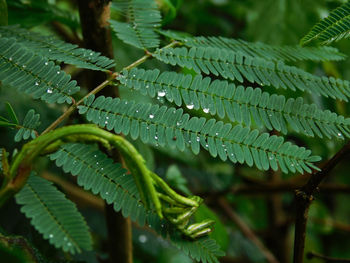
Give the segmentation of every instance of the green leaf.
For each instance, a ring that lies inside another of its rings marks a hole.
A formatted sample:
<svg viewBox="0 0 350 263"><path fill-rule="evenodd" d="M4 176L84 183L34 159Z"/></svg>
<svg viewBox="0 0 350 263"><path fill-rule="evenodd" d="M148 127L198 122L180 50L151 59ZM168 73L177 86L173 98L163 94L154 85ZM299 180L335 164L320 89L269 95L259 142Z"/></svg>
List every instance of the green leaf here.
<svg viewBox="0 0 350 263"><path fill-rule="evenodd" d="M110 24L112 28L116 33L119 38L126 43L134 46L141 49L153 48L158 47L160 42L158 35L154 30L160 26L161 18L160 12L157 10L157 6L155 0L130 0L126 1L115 2L112 6L119 11L121 11L124 15L128 17L128 22L121 22L114 20L110 20Z"/></svg>
<svg viewBox="0 0 350 263"><path fill-rule="evenodd" d="M308 34L303 37L300 42L301 45L304 45L314 40L317 40L321 42L321 44L328 44L334 41L338 41L341 39L349 37L350 29L350 3L346 1L346 3L331 11L329 15L320 21L315 25L313 27Z"/></svg>
<svg viewBox="0 0 350 263"><path fill-rule="evenodd" d="M87 69L105 71L114 66L114 60L108 58L97 52L88 49L80 48L76 45L66 43L52 36L46 36L21 28L16 25L10 25L12 26L0 27L0 34L2 37L13 38L19 43L32 52L47 59L74 65L78 67Z"/></svg>
<svg viewBox="0 0 350 263"><path fill-rule="evenodd" d="M29 139L30 137L34 139L35 138L37 137L36 132L36 128L39 127L40 123L40 116L39 114L35 114L35 111L32 109L28 111L24 119L23 123L21 127L18 131L15 136L15 141L18 142L22 140L22 139L25 140Z"/></svg>
<svg viewBox="0 0 350 263"><path fill-rule="evenodd" d="M11 39L0 37L0 80L3 84L13 88L17 88L20 92L24 92L30 94L35 98L40 98L49 103L57 102L58 103L72 103L71 95L79 91L76 81L70 81L70 76L68 75L52 62L27 50L24 46L20 45L16 40L12 38Z"/></svg>
<svg viewBox="0 0 350 263"><path fill-rule="evenodd" d="M311 47L289 46L282 46L270 45L259 42L248 42L241 39L237 39L221 37L207 37L203 36L195 37L187 36L181 32L176 32L169 30L165 31L163 30L159 30L160 33L166 36L181 42L184 45L190 48L193 47L198 47L217 48L235 52L240 52L245 56L249 56L251 57L277 61L279 60L288 61L308 60L317 61L333 60L337 61L346 59L346 55L339 52L336 48L330 47Z"/></svg>
<svg viewBox="0 0 350 263"><path fill-rule="evenodd" d="M6 102L5 105L7 111L12 121L12 123L13 123L18 125L19 123L18 118L10 103L8 102Z"/></svg>
<svg viewBox="0 0 350 263"><path fill-rule="evenodd" d="M225 81L219 80L212 81L209 77L203 78L200 74L195 76L166 71L161 73L158 69L148 70L134 68L129 71L124 70L117 78L120 82L120 86L136 90L151 97L155 97L161 95L167 100L174 103L178 106L193 105L193 109L202 109L203 113L212 115L216 115L220 118L228 117L230 121L239 123L249 127L253 121L261 127L264 126L269 130L275 129L287 135L288 129L288 124L295 132L310 136L315 136L342 139L350 137L350 119L339 116L335 113L321 110L314 104L305 104L303 98L287 98L282 95L270 94L259 88L246 87ZM194 152L199 152L195 146L195 137L191 146Z"/></svg>
<svg viewBox="0 0 350 263"><path fill-rule="evenodd" d="M247 147L253 154L254 164L260 169L265 170L269 169L270 164L266 157L269 153L276 157L279 156L287 163L287 167L291 172L296 173L295 164L288 160L295 160L296 166L310 166L307 161L312 152L302 147L298 147L288 142L284 142L283 137L269 136L266 132L257 137L260 132L238 125L232 126L231 124L211 119L192 117L188 114L184 114L182 109L169 108L162 106L131 102L124 100L108 98L101 96L94 100L90 97L84 101L84 105L79 105L79 114L86 114L87 120L109 130L113 130L117 133L129 134L131 123L135 121L139 123L139 136L144 143L149 143L162 146L167 145L171 147L176 147L182 152L186 146L191 148L194 153L198 153L197 147L201 146L206 150L214 157L219 156L224 161L228 158L234 163L251 162L250 155L243 155L242 146ZM172 130L171 134L175 135L177 143L174 145L174 137L167 136L165 130ZM290 149L295 147L299 151L291 152Z"/></svg>
<svg viewBox="0 0 350 263"><path fill-rule="evenodd" d="M174 48L158 49L152 56L163 62L174 66L176 65L192 69L197 73L212 74L216 76L220 76L226 79L242 82L246 80L252 83L256 83L262 86L272 86L277 88L306 91L310 93L347 101L350 96L350 86L348 81L338 79L316 76L302 70L293 66L287 66L282 60L274 61L268 60L258 57L253 57L245 55L241 51L235 52L230 50L210 47L201 46L199 47L192 47L189 49L185 47Z"/></svg>
<svg viewBox="0 0 350 263"><path fill-rule="evenodd" d="M48 181L38 176L37 177L33 171L25 186L15 196L17 203L22 206L21 210L27 217L31 219L31 223L43 236L46 239L57 248L62 248L64 252L69 252L73 254L82 252L82 250L92 250L92 240L88 228L84 219L77 209L74 203L65 198L64 194L59 191Z"/></svg>

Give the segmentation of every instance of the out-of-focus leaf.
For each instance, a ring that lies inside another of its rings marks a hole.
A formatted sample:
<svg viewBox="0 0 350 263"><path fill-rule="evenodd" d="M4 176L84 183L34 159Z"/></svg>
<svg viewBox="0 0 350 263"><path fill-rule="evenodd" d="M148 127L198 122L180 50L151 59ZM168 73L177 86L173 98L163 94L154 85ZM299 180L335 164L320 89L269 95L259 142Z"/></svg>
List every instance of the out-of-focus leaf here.
<svg viewBox="0 0 350 263"><path fill-rule="evenodd" d="M224 224L223 224L218 216L209 208L206 205L202 204L197 211L194 217L196 221L201 221L206 219L210 219L215 221L214 230L210 235L213 239L215 239L224 251L226 250L229 242L229 237L226 229Z"/></svg>
<svg viewBox="0 0 350 263"><path fill-rule="evenodd" d="M9 24L8 23L8 16L7 5L6 0L0 0L0 26L5 25Z"/></svg>
<svg viewBox="0 0 350 263"><path fill-rule="evenodd" d="M165 177L167 182L173 187L188 195L192 194L191 193L187 186L187 182L186 178L184 178L179 169L176 165L170 165L166 173Z"/></svg>
<svg viewBox="0 0 350 263"><path fill-rule="evenodd" d="M13 123L17 124L18 125L19 123L18 118L13 108L9 102L7 102L6 101L5 106L10 117Z"/></svg>

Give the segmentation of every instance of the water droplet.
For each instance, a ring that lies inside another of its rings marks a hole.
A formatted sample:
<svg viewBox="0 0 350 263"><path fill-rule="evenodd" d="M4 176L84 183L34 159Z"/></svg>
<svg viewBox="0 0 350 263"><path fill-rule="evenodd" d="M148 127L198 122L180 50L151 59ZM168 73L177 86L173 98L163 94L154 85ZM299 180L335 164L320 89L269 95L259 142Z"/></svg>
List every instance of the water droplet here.
<svg viewBox="0 0 350 263"><path fill-rule="evenodd" d="M342 133L338 132L340 133L337 133L338 138L339 137L343 137Z"/></svg>
<svg viewBox="0 0 350 263"><path fill-rule="evenodd" d="M69 241L67 244L67 246L71 246L72 245Z"/></svg>
<svg viewBox="0 0 350 263"><path fill-rule="evenodd" d="M55 235L51 234L50 233L49 238L53 238L54 236Z"/></svg>
<svg viewBox="0 0 350 263"><path fill-rule="evenodd" d="M154 139L157 140L158 140L158 136L155 136Z"/></svg>
<svg viewBox="0 0 350 263"><path fill-rule="evenodd" d="M107 115L106 119L108 120L109 118Z"/></svg>
<svg viewBox="0 0 350 263"><path fill-rule="evenodd" d="M35 85L38 86L39 86L39 82L35 82Z"/></svg>
<svg viewBox="0 0 350 263"><path fill-rule="evenodd" d="M196 139L197 143L198 142L200 141L200 137L197 136Z"/></svg>
<svg viewBox="0 0 350 263"><path fill-rule="evenodd" d="M47 66L48 64L48 62L43 63Z"/></svg>
<svg viewBox="0 0 350 263"><path fill-rule="evenodd" d="M157 97L163 97L167 94L166 93L165 91L158 91L157 95L159 96Z"/></svg>
<svg viewBox="0 0 350 263"><path fill-rule="evenodd" d="M52 88L48 88L46 92L50 94L52 94L53 93L53 89Z"/></svg>
<svg viewBox="0 0 350 263"><path fill-rule="evenodd" d="M92 56L93 54L93 52L92 52L88 55Z"/></svg>
<svg viewBox="0 0 350 263"><path fill-rule="evenodd" d="M178 126L179 126L183 123L181 121L177 121L176 124Z"/></svg>
<svg viewBox="0 0 350 263"><path fill-rule="evenodd" d="M99 162L96 162L96 165L99 165Z"/></svg>
<svg viewBox="0 0 350 263"><path fill-rule="evenodd" d="M206 143L205 148L208 148L208 144L207 145Z"/></svg>
<svg viewBox="0 0 350 263"><path fill-rule="evenodd" d="M214 134L217 136L220 134L217 132Z"/></svg>
<svg viewBox="0 0 350 263"><path fill-rule="evenodd" d="M149 116L150 119L153 119L154 117L153 113L152 115L151 113Z"/></svg>
<svg viewBox="0 0 350 263"><path fill-rule="evenodd" d="M205 113L209 113L209 108L203 108L203 112Z"/></svg>
<svg viewBox="0 0 350 263"><path fill-rule="evenodd" d="M103 167L99 170L103 171L105 169Z"/></svg>
<svg viewBox="0 0 350 263"><path fill-rule="evenodd" d="M26 68L26 65L22 65L22 68Z"/></svg>
<svg viewBox="0 0 350 263"><path fill-rule="evenodd" d="M133 29L136 29L137 28L137 24L135 23L134 22Z"/></svg>
<svg viewBox="0 0 350 263"><path fill-rule="evenodd" d="M291 163L291 167L294 167L294 165L295 164Z"/></svg>
<svg viewBox="0 0 350 263"><path fill-rule="evenodd" d="M12 57L11 58L10 56L9 61L12 61Z"/></svg>
<svg viewBox="0 0 350 263"><path fill-rule="evenodd" d="M60 74L60 71L55 72L58 74Z"/></svg>
<svg viewBox="0 0 350 263"><path fill-rule="evenodd" d="M269 160L273 160L274 158L274 156L272 154L270 157L269 155Z"/></svg>
<svg viewBox="0 0 350 263"><path fill-rule="evenodd" d="M105 192L105 195L109 195L109 192Z"/></svg>
<svg viewBox="0 0 350 263"><path fill-rule="evenodd" d="M105 124L107 125L108 123L107 119L104 123Z"/></svg>
<svg viewBox="0 0 350 263"><path fill-rule="evenodd" d="M50 49L47 51L51 52L53 50Z"/></svg>
<svg viewBox="0 0 350 263"><path fill-rule="evenodd" d="M146 85L145 88L148 89L149 87L149 85Z"/></svg>
<svg viewBox="0 0 350 263"><path fill-rule="evenodd" d="M140 243L144 243L147 242L147 237L144 235L140 235L139 238L138 237Z"/></svg>
<svg viewBox="0 0 350 263"><path fill-rule="evenodd" d="M193 103L189 103L191 104L186 105L187 108L191 110L192 109L194 108L194 104Z"/></svg>
<svg viewBox="0 0 350 263"><path fill-rule="evenodd" d="M94 157L96 158L97 156L95 153Z"/></svg>

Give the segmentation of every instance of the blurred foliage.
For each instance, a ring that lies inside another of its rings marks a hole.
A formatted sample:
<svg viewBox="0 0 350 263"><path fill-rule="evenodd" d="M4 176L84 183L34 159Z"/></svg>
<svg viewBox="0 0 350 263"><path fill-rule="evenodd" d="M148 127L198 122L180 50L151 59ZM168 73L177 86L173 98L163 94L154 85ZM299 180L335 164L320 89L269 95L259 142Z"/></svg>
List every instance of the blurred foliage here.
<svg viewBox="0 0 350 263"><path fill-rule="evenodd" d="M320 18L325 17L331 10L345 1L335 0L266 0L262 1L216 0L157 0L165 18L164 29L172 29L196 35L233 37L255 42L259 41L276 45L291 45L298 44L300 40ZM256 185L259 180L266 182L270 176L252 168L237 166L211 158L206 152L195 157L190 151L181 152L161 147L145 146L137 140L134 144L146 160L149 167L164 177L167 182L181 192L207 195L228 191L233 187ZM310 210L310 219L307 231L307 241L305 251L315 251L336 257L350 258L350 206L350 195L320 192ZM58 21L78 36L81 36L77 8L73 0L8 0L9 12L9 24L17 24L37 31L57 34L52 25L52 21ZM249 226L261 236L263 241L268 240L272 230L271 217L276 216L280 222L286 224L286 233L289 244L293 243L293 225L289 222L294 215L294 204L290 193L284 195L279 199L280 215L272 214L270 195L257 195L253 192L246 194L226 194L233 208ZM200 219L209 217L217 221L215 231L210 235L226 249L228 257L243 258L244 262L265 262L262 254L218 208L215 203L208 203L195 215ZM135 262L188 263L193 261L163 240L155 236L153 232L134 226L133 234ZM63 262L66 256L49 245L26 223L27 219L17 211L14 203L9 203L1 211L0 224L6 227L6 232L24 236L47 257L57 262ZM7 101L11 104L19 119L23 120L27 112L31 109L40 114L41 127L46 127L64 111L66 106L59 106L32 100L27 96L0 85L0 96L2 101ZM71 262L86 262L90 263L105 262L106 256L106 229L103 214L91 208L82 206L80 207L92 230L95 244L95 254L86 252L68 259ZM288 139L302 146L307 146L325 160L332 156L341 146L343 142L316 138L312 138L290 133ZM301 62L297 65L317 75L326 74L350 80L350 59L339 62L315 63ZM142 51L130 47L114 39L114 49L117 71L143 55ZM29 262L27 251L20 246L13 247L1 241L0 254L2 262ZM349 117L350 104L304 94L305 101L316 103L320 108L333 110ZM17 130L0 127L0 148L5 148L11 153L22 146L22 142L12 143ZM349 158L333 171L327 182L348 185L350 184L348 173L350 167ZM121 96L141 101L150 100L131 90L121 90ZM350 55L349 40L343 40L333 45L345 54ZM157 68L165 70L169 67L151 59L144 64L145 68ZM81 71L63 66L65 70L70 71L74 79L80 80L82 76ZM6 107L2 104L0 108L0 116L9 116ZM47 165L47 160L43 159L35 165L42 168ZM292 91L280 91L289 96L296 96ZM62 176L62 172L52 167L52 172ZM0 0L0 13L5 2ZM257 181L246 179L246 174ZM285 252L291 255L291 246ZM282 179L287 180L291 177L283 175ZM73 117L68 123L77 122ZM80 96L86 91L82 90Z"/></svg>

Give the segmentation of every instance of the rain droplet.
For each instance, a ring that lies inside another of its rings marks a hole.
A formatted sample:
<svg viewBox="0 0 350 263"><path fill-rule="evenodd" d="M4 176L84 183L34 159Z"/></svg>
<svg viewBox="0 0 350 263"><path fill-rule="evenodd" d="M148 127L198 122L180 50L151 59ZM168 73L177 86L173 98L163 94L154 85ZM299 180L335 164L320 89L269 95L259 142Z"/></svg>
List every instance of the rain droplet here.
<svg viewBox="0 0 350 263"><path fill-rule="evenodd" d="M155 136L154 139L157 140L158 140L158 136Z"/></svg>
<svg viewBox="0 0 350 263"><path fill-rule="evenodd" d="M60 71L55 72L58 74L60 74Z"/></svg>
<svg viewBox="0 0 350 263"><path fill-rule="evenodd" d="M12 61L12 57L11 58L10 56L9 61Z"/></svg>
<svg viewBox="0 0 350 263"><path fill-rule="evenodd" d="M71 246L72 245L69 241L67 244L67 246Z"/></svg>
<svg viewBox="0 0 350 263"><path fill-rule="evenodd" d="M22 68L26 68L26 65L22 65Z"/></svg>
<svg viewBox="0 0 350 263"><path fill-rule="evenodd" d="M194 108L194 104L192 103L185 106L189 109L190 109L190 110Z"/></svg>
<svg viewBox="0 0 350 263"><path fill-rule="evenodd" d="M52 94L53 93L53 89L52 88L48 88L46 92L50 94Z"/></svg>
<svg viewBox="0 0 350 263"><path fill-rule="evenodd" d="M50 233L49 238L53 238L54 236L55 235L51 234Z"/></svg>
<svg viewBox="0 0 350 263"><path fill-rule="evenodd" d="M106 195L109 195L109 192L105 192Z"/></svg>
<svg viewBox="0 0 350 263"><path fill-rule="evenodd" d="M338 138L339 137L343 137L342 133L338 132L340 133L337 133Z"/></svg>
<svg viewBox="0 0 350 263"><path fill-rule="evenodd" d="M200 137L197 136L196 141L199 142L200 141Z"/></svg>
<svg viewBox="0 0 350 263"><path fill-rule="evenodd" d="M105 169L103 167L99 170L103 171Z"/></svg>
<svg viewBox="0 0 350 263"><path fill-rule="evenodd" d="M147 237L144 235L140 235L139 237L139 241L140 243L144 243L147 242Z"/></svg>
<svg viewBox="0 0 350 263"><path fill-rule="evenodd" d="M203 112L205 113L209 113L209 108L203 108Z"/></svg>
<svg viewBox="0 0 350 263"><path fill-rule="evenodd" d="M150 119L153 119L154 117L153 113L152 115L151 113L149 116Z"/></svg>
<svg viewBox="0 0 350 263"><path fill-rule="evenodd" d="M157 95L159 96L157 97L163 97L167 94L166 93L165 91L158 91Z"/></svg>
<svg viewBox="0 0 350 263"><path fill-rule="evenodd" d="M92 52L88 55L92 56L93 54L93 52Z"/></svg>
<svg viewBox="0 0 350 263"><path fill-rule="evenodd" d="M149 87L149 85L146 85L145 88L148 89Z"/></svg>
<svg viewBox="0 0 350 263"><path fill-rule="evenodd" d="M47 66L48 64L48 62L43 63Z"/></svg>
<svg viewBox="0 0 350 263"><path fill-rule="evenodd" d="M99 162L96 162L96 165L99 165Z"/></svg>
<svg viewBox="0 0 350 263"><path fill-rule="evenodd" d="M50 49L47 51L51 52L53 50Z"/></svg>
<svg viewBox="0 0 350 263"><path fill-rule="evenodd" d="M134 111L137 113L140 111L138 110Z"/></svg>
<svg viewBox="0 0 350 263"><path fill-rule="evenodd" d="M220 134L217 132L214 134L217 136Z"/></svg>
<svg viewBox="0 0 350 263"><path fill-rule="evenodd" d="M94 157L96 158L97 156L95 153Z"/></svg>
<svg viewBox="0 0 350 263"><path fill-rule="evenodd" d="M273 160L274 158L275 157L271 155L270 157L269 155L269 160Z"/></svg>
<svg viewBox="0 0 350 263"><path fill-rule="evenodd" d="M35 85L38 86L39 86L39 82L35 82Z"/></svg>

